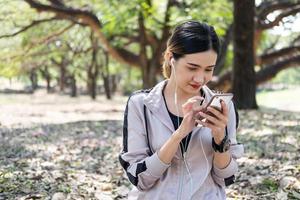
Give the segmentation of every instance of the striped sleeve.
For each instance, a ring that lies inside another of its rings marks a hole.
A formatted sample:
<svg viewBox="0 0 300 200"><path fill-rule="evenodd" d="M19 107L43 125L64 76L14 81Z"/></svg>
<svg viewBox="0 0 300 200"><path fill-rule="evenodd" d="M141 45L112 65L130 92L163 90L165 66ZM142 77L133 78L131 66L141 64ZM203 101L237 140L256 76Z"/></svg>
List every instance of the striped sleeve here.
<svg viewBox="0 0 300 200"><path fill-rule="evenodd" d="M130 97L127 103L124 115L123 130L123 149L119 156L119 160L128 177L129 181L134 185L141 191L149 189L154 186L157 181L161 178L163 174L170 165L163 163L159 158L155 151L152 155L147 142L147 137L144 122L144 116L142 112L143 109L142 104L140 109L137 99L139 95L135 95Z"/></svg>
<svg viewBox="0 0 300 200"><path fill-rule="evenodd" d="M234 183L235 179L235 174L238 170L238 165L236 161L236 159L241 158L244 152L243 144L237 143L236 134L237 129L239 120L237 111L232 101L229 106L229 122L226 128L227 129L228 137L231 141L231 145L230 149L231 159L228 165L228 166L223 169L220 169L215 166L213 166L212 172L212 176L215 182L222 187L228 186Z"/></svg>

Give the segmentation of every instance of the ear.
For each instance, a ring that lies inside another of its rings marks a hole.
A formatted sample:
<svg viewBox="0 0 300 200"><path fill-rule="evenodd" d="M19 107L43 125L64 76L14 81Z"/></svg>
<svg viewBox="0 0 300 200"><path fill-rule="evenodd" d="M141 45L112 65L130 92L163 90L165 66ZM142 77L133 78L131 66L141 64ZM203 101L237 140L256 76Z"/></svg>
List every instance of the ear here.
<svg viewBox="0 0 300 200"><path fill-rule="evenodd" d="M175 61L175 60L172 56L170 60L171 66L172 67L174 67Z"/></svg>
<svg viewBox="0 0 300 200"><path fill-rule="evenodd" d="M164 57L165 61L166 61L172 66L171 60L173 56L171 52L169 52L171 51L167 49L164 55Z"/></svg>

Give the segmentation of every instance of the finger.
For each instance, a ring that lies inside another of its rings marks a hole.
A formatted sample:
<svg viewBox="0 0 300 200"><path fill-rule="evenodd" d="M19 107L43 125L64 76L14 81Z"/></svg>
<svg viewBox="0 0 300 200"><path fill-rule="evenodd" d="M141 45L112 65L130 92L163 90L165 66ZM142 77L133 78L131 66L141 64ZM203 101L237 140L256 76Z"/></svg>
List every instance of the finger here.
<svg viewBox="0 0 300 200"><path fill-rule="evenodd" d="M193 109L193 111L197 113L201 111L205 112L204 111L205 107L204 106L200 106Z"/></svg>
<svg viewBox="0 0 300 200"><path fill-rule="evenodd" d="M191 104L187 102L183 104L182 107L184 109L189 109L190 110L191 109L193 104Z"/></svg>
<svg viewBox="0 0 300 200"><path fill-rule="evenodd" d="M191 97L189 100L203 100L204 98L198 95L198 96Z"/></svg>
<svg viewBox="0 0 300 200"><path fill-rule="evenodd" d="M220 133L224 133L224 127L219 127L213 124L208 121L204 122L202 122L203 126L210 128L212 131L212 133L214 137L220 135Z"/></svg>
<svg viewBox="0 0 300 200"><path fill-rule="evenodd" d="M201 112L198 113L203 117L206 118L208 124L209 123L210 123L215 126L220 128L224 128L226 125L226 123L216 118L215 117L205 113Z"/></svg>
<svg viewBox="0 0 300 200"><path fill-rule="evenodd" d="M193 106L193 102L194 104L193 100L190 100L186 101L183 105L182 103L182 107L189 107Z"/></svg>
<svg viewBox="0 0 300 200"><path fill-rule="evenodd" d="M219 124L220 122L221 121L216 118L212 116L202 112L199 112L199 115L204 118L205 118L209 121L215 124Z"/></svg>
<svg viewBox="0 0 300 200"><path fill-rule="evenodd" d="M223 115L228 116L229 110L228 112L228 108L226 104L223 100L221 100L221 104L222 110Z"/></svg>
<svg viewBox="0 0 300 200"><path fill-rule="evenodd" d="M214 130L215 126L213 124L206 122L198 120L196 122L204 127L211 128L209 129Z"/></svg>
<svg viewBox="0 0 300 200"><path fill-rule="evenodd" d="M201 116L200 115L197 111L194 115L194 119L197 120L202 120L205 119Z"/></svg>
<svg viewBox="0 0 300 200"><path fill-rule="evenodd" d="M186 101L182 106L184 108L189 108L194 107L194 104L200 100L203 100L203 97L199 96L195 96L191 98ZM200 107L200 102L199 105Z"/></svg>
<svg viewBox="0 0 300 200"><path fill-rule="evenodd" d="M201 105L205 108L206 108L208 103L205 103L205 102Z"/></svg>
<svg viewBox="0 0 300 200"><path fill-rule="evenodd" d="M223 113L219 110L213 107L210 106L206 109L210 112L220 120L224 122L226 125L227 123L227 116L223 115Z"/></svg>
<svg viewBox="0 0 300 200"><path fill-rule="evenodd" d="M186 103L192 103L192 104L197 102L203 100L203 97L199 96L195 96L191 98L186 101Z"/></svg>

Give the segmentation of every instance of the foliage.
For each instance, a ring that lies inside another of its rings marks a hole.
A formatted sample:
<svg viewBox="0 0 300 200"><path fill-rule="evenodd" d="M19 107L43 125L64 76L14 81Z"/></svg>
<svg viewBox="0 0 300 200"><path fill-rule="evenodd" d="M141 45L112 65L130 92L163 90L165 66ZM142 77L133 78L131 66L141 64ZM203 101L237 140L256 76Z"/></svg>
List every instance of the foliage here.
<svg viewBox="0 0 300 200"><path fill-rule="evenodd" d="M89 53L73 55L74 53L68 49L66 45L75 48L87 49L90 45L88 28L77 25L56 37L50 37L69 25L71 22L54 20L48 22L39 24L9 39L0 39L0 46L6 46L5 53L1 54L0 59L10 64L1 64L0 71L1 75L8 77L26 75L30 69L42 67L46 65L49 66L52 76L58 76L57 67L50 61L53 59L60 61L63 57L73 61L69 63L68 72L77 74L77 78L84 80L86 79L85 74L86 67L90 62L91 58ZM116 47L124 47L133 52L138 53L140 48L135 41L131 41L129 38L138 36L138 16L141 11L145 19L145 26L148 32L158 38L161 37L166 6L166 1L153 0L150 5L148 0L123 1L122 5L118 0L102 0L100 1L90 0L88 1L65 1L66 5L76 8L83 8L93 11L100 20L103 25L102 32L109 38L111 43ZM198 19L213 24L220 35L224 34L225 30L232 20L232 4L222 0L212 1L188 1L178 7L171 7L171 19L169 25L173 26L181 21L189 19ZM12 1L7 1L1 5L0 13L4 16L4 21L2 34L9 34L14 33L36 20L48 19L54 16L52 14L44 13L38 14L24 2ZM125 88L130 88L128 77L123 74ZM125 74L127 67L122 67L118 73ZM138 82L140 76L130 76L134 79ZM113 68L117 64L112 64L109 68ZM148 56L152 56L150 50ZM113 69L109 71L117 71ZM148 51L151 48L147 47Z"/></svg>
<svg viewBox="0 0 300 200"><path fill-rule="evenodd" d="M164 24L166 14L167 0L162 1L158 0L124 0L121 4L119 0L79 0L77 1L64 1L65 5L72 7L93 12L98 18L102 26L101 31L107 38L112 46L131 52L137 55L140 53L140 37L138 19L140 14L143 16L146 33L156 39L160 39L165 25L173 27L180 22L193 19L209 23L214 26L218 34L223 38L229 25L233 23L233 5L232 1L217 0L212 1L206 0L169 1L173 3L170 8L169 15L170 19L167 24ZM88 67L91 63L92 58L91 51L84 51L91 47L90 36L90 28L81 24L72 25L72 21L68 20L54 19L34 26L21 33L9 38L0 38L0 76L6 77L27 76L31 69L43 69L46 65L49 69L52 79L59 79L59 71L57 65L53 63L53 59L59 62L65 59L67 60L67 73L75 76L77 82L87 82L86 76ZM17 33L18 31L36 21L54 18L56 16L52 13L43 12L39 13L34 9L30 8L28 4L23 1L15 0L10 1L4 0L0 2L1 25L1 35ZM288 17L280 23L280 27L285 27L285 31L283 35L273 30L262 32L262 38L258 44L257 55L276 50L290 45L293 40L298 37L298 33L292 31L292 23L299 15ZM127 72L129 66L116 67L121 65L110 56L109 71L120 76L123 83L124 93L128 93L127 89L134 88L130 82L133 82L135 86L139 86L141 76L130 76ZM233 60L233 48L231 43L226 54L225 65L221 72L226 72L232 70ZM150 44L146 44L147 57L151 58L155 48ZM297 83L298 78L295 73L294 78L288 78L288 82ZM98 58L99 63L103 63L103 55L99 51ZM50 1L44 0L38 1L50 5ZM292 77L292 73L288 73L288 77ZM102 44L99 44L99 48L102 49ZM103 81L98 81L98 83L103 83Z"/></svg>
<svg viewBox="0 0 300 200"><path fill-rule="evenodd" d="M297 68L291 68L283 71L278 74L277 75L272 81L274 83L280 83L294 85L300 85L300 69L299 67Z"/></svg>

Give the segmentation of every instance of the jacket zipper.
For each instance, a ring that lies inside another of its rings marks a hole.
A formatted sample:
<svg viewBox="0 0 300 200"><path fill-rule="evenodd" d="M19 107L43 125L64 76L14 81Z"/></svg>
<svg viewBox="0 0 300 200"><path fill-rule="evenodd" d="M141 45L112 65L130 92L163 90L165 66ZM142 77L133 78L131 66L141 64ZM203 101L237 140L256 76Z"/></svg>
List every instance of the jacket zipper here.
<svg viewBox="0 0 300 200"><path fill-rule="evenodd" d="M182 159L180 159L179 168L180 166L180 173L179 178L180 178L179 182L177 200L181 200L182 192L183 175L183 163L184 155L182 147L183 146L181 142L179 146L180 153L182 157Z"/></svg>
<svg viewBox="0 0 300 200"><path fill-rule="evenodd" d="M185 161L181 160L180 163L180 179L179 184L179 188L178 192L179 191L178 193L177 200L181 200L182 196L183 182L184 175L183 166L184 163L183 162Z"/></svg>
<svg viewBox="0 0 300 200"><path fill-rule="evenodd" d="M184 168L187 167L184 162L187 162L186 159L188 155L189 151L188 152L190 144L188 144L188 146L186 148L186 152L183 152L182 154L181 169L181 170L183 177L184 180L184 169L186 170L188 170ZM183 187L181 187L181 191L180 198L182 197L182 191ZM191 142L191 138L192 138L193 131L192 130L191 137L189 143ZM189 195L191 195L190 198L192 197L192 194Z"/></svg>
<svg viewBox="0 0 300 200"><path fill-rule="evenodd" d="M179 190L180 188L179 192L179 196L178 194L177 199L178 200L178 197L180 197L179 199L181 200L182 196L183 187L182 185L184 178L184 168L185 166L184 161L185 163L184 159L188 156L187 155L189 149L189 145L191 144L189 144L188 145L186 151L187 152L184 152L184 148L182 149L181 149L183 145L184 144L180 145L180 150L182 157L181 161L180 164L181 162L180 168L181 168L180 172L181 171L180 177ZM191 134L191 136L190 140L191 140L192 136L192 132ZM190 143L191 141L188 142Z"/></svg>

